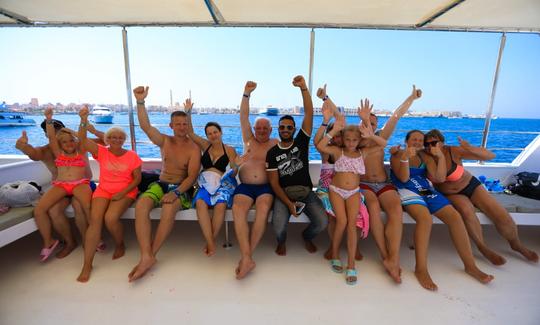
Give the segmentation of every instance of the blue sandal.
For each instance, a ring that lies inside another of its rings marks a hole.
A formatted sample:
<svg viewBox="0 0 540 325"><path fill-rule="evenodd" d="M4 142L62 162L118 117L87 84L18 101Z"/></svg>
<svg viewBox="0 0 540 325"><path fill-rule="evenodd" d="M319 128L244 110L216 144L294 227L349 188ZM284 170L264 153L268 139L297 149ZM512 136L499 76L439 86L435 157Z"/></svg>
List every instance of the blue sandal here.
<svg viewBox="0 0 540 325"><path fill-rule="evenodd" d="M355 285L357 282L357 273L356 269L347 269L346 272L346 283L349 285Z"/></svg>
<svg viewBox="0 0 540 325"><path fill-rule="evenodd" d="M342 273L343 271L343 269L342 264L340 259L334 259L330 260L330 262L332 271L336 272L337 273Z"/></svg>

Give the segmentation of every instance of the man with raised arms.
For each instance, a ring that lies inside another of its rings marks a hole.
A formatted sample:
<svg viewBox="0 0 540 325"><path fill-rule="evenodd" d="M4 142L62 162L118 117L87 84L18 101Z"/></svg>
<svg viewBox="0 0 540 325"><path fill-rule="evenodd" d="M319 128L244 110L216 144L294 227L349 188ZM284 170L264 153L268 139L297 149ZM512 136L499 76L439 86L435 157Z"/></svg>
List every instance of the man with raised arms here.
<svg viewBox="0 0 540 325"><path fill-rule="evenodd" d="M244 151L243 163L239 172L241 183L235 191L232 208L235 230L241 253L241 258L235 272L237 279L243 279L255 266L252 255L264 232L267 224L268 214L273 202L273 194L268 182L266 171L266 155L269 149L277 144L277 139L270 139L272 128L268 119L260 117L256 119L253 133L249 120L249 98L257 86L256 82L248 81L245 86L240 108L240 118ZM255 202L255 220L250 233L247 217L249 209Z"/></svg>
<svg viewBox="0 0 540 325"><path fill-rule="evenodd" d="M287 227L290 216L298 217L302 210L310 220L310 224L302 233L306 249L311 253L316 252L317 248L312 241L320 232L326 228L328 221L323 205L318 196L314 193L309 171L309 143L312 131L313 119L313 106L310 93L302 76L296 76L293 80L293 86L300 88L303 100L304 112L304 117L301 128L295 138L294 134L296 129L294 118L289 115L282 116L279 121L279 132L280 142L269 150L266 157L267 169L270 184L276 196L273 207L272 223L277 239L276 254L282 256L286 255L286 249Z"/></svg>
<svg viewBox="0 0 540 325"><path fill-rule="evenodd" d="M171 114L169 126L173 131L173 136L165 135L151 125L145 107L145 99L148 93L148 87L139 86L133 90L137 103L137 110L139 125L151 141L160 148L162 160L162 167L159 181L149 184L148 189L141 194L136 204L135 217L135 223L136 233L140 248L141 256L140 261L130 273L128 277L130 282L142 277L156 262L155 256L173 227L176 213L182 208L189 208L191 204L189 192L198 175L200 168L200 150L188 136L188 127L186 113L182 111L176 111ZM150 214L151 210L157 207L161 204L162 207L160 221L152 242Z"/></svg>
<svg viewBox="0 0 540 325"><path fill-rule="evenodd" d="M67 256L77 247L77 243L72 233L70 225L64 211L71 201L74 211L76 225L81 235L83 243L88 223L81 205L77 200L73 200L68 196L54 205L48 212L51 222L49 225L41 225L39 230L44 238L52 238L52 228L57 232L65 243L62 249L56 255L57 258L62 258ZM42 162L50 172L53 180L57 179L57 168L55 164L55 159L49 144L43 146L35 147L29 144L26 131L22 131L22 136L16 141L16 148L25 154L32 160ZM87 130L99 138L92 140L103 144L104 133L95 129L93 125L89 124ZM65 127L61 121L53 119L52 124L57 132ZM92 179L92 172L87 162L86 177ZM40 126L45 132L45 120ZM67 129L75 135L78 135L75 131Z"/></svg>
<svg viewBox="0 0 540 325"><path fill-rule="evenodd" d="M370 213L370 220L371 232L375 240L383 260L383 264L389 274L396 283L401 283L399 255L399 251L402 234L402 216L403 212L400 198L394 186L388 182L388 176L385 170L384 163L384 148L370 153L369 158L364 160L365 164L365 175L361 175L361 181L360 186L363 191ZM393 113L384 126L377 134L386 140L390 138L396 126L398 121L408 110L414 101L421 97L422 92L413 85L413 89L411 94L406 99ZM377 119L376 115L370 114L370 121L373 131L377 129ZM381 206L387 216L387 222L385 226L380 219L380 212ZM368 144L368 146L375 146L375 144ZM372 213L376 211L379 213Z"/></svg>

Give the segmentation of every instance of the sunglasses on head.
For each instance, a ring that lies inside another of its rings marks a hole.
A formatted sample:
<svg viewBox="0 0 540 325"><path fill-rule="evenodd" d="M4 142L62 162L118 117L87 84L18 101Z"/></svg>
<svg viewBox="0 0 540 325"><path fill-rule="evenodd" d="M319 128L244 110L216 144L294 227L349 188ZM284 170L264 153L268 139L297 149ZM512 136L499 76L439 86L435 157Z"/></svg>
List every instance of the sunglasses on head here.
<svg viewBox="0 0 540 325"><path fill-rule="evenodd" d="M294 130L294 126L288 125L279 125L279 130L286 130L284 129L290 130L288 131Z"/></svg>
<svg viewBox="0 0 540 325"><path fill-rule="evenodd" d="M432 140L434 141L425 142L425 146L436 146L439 141L437 140Z"/></svg>

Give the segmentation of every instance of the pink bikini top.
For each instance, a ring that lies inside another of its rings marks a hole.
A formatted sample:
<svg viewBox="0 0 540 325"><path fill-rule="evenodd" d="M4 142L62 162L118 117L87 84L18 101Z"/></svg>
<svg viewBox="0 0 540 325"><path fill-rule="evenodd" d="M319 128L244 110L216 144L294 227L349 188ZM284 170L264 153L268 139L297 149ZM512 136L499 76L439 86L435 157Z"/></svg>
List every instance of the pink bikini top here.
<svg viewBox="0 0 540 325"><path fill-rule="evenodd" d="M346 156L342 149L342 153L339 159L334 163L334 167L336 172L348 172L358 174L365 174L365 169L363 157L361 156L355 158Z"/></svg>
<svg viewBox="0 0 540 325"><path fill-rule="evenodd" d="M84 167L86 166L86 162L81 154L77 154L77 155L73 157L69 157L63 154L60 154L55 160L55 165L58 167Z"/></svg>

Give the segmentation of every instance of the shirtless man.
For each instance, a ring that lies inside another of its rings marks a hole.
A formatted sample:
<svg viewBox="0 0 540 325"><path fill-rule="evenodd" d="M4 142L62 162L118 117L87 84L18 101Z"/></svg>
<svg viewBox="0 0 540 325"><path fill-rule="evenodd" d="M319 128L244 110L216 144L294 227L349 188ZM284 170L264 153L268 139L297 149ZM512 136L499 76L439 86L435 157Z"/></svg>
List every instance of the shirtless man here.
<svg viewBox="0 0 540 325"><path fill-rule="evenodd" d="M64 211L71 201L75 214L75 222L84 243L86 229L88 224L81 205L77 200L72 200L68 197L66 197L51 208L48 212L51 223L45 224L38 228L45 241L52 242L52 228L56 231L65 243L62 249L56 255L57 258L63 258L67 256L78 246L74 236L71 231L71 227ZM49 144L38 147L34 147L28 143L28 138L26 131L22 131L22 135L16 142L16 148L22 152L34 161L41 161L51 173L51 180L57 179L57 168L54 161L55 159L51 150ZM104 134L89 124L89 131L99 138L94 141L102 142ZM65 128L64 124L58 120L52 120L56 131ZM90 180L92 177L92 171L87 163L86 175ZM45 120L41 125L45 132ZM48 218L43 221L48 222ZM75 134L77 132L71 131Z"/></svg>
<svg viewBox="0 0 540 325"><path fill-rule="evenodd" d="M249 120L249 99L257 84L252 81L248 81L245 86L240 108L240 118L244 150L244 162L239 172L241 183L235 191L232 209L235 230L241 253L241 258L236 269L236 279L243 279L249 272L255 268L255 263L251 257L264 232L267 224L268 214L273 202L273 194L268 182L266 171L266 152L277 143L277 139L269 139L272 129L268 118L256 118L253 134ZM255 220L251 230L251 237L247 219L248 211L255 202Z"/></svg>
<svg viewBox="0 0 540 325"><path fill-rule="evenodd" d="M196 144L188 137L188 127L186 113L182 111L176 111L171 114L170 127L173 131L173 136L164 134L150 124L144 101L148 94L148 87L139 86L133 90L137 103L137 110L139 125L153 143L160 148L162 160L162 167L159 181L150 184L145 192L141 194L136 204L135 217L135 226L141 254L140 262L135 266L128 276L130 282L142 277L156 262L155 256L172 229L175 221L175 216L179 209L191 207L191 200L188 192L192 187L198 175L200 168L200 151ZM161 218L152 242L150 214L151 210L157 207L162 203Z"/></svg>
<svg viewBox="0 0 540 325"><path fill-rule="evenodd" d="M286 255L287 227L291 216L298 217L302 210L311 222L302 234L306 250L311 253L317 252L317 248L312 241L320 232L326 228L328 221L322 202L314 192L309 172L309 143L312 131L313 119L313 106L310 94L303 76L296 76L293 80L293 85L301 90L304 109L304 116L301 128L295 137L296 126L293 117L289 115L282 116L279 121L279 132L280 142L269 150L266 157L268 178L271 186L276 196L273 207L272 224L276 235L277 243L276 254L282 256Z"/></svg>
<svg viewBox="0 0 540 325"><path fill-rule="evenodd" d="M365 159L365 175L361 175L361 181L360 186L363 190L370 216L370 220L371 232L375 240L383 260L383 264L388 273L396 283L401 283L399 255L399 251L402 234L402 210L400 198L394 186L388 182L388 176L385 170L384 163L384 149L370 153L369 159ZM406 113L414 101L421 97L422 92L414 86L412 92L406 99L394 112L380 131L378 135L387 140L391 137L399 119ZM369 120L373 130L377 130L377 117L372 113ZM387 224L385 225L381 222L380 214L381 206L387 216Z"/></svg>

